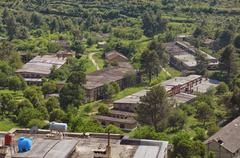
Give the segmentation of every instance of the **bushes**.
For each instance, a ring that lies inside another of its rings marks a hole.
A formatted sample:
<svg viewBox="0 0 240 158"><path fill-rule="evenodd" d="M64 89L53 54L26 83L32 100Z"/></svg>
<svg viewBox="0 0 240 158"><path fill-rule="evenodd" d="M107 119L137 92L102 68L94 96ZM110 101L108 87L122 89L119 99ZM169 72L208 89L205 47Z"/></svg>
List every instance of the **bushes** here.
<svg viewBox="0 0 240 158"><path fill-rule="evenodd" d="M31 122L30 120L27 126L27 127L32 128L30 127L37 126L39 128L43 128L47 126L47 124L44 120L36 119L32 119Z"/></svg>
<svg viewBox="0 0 240 158"><path fill-rule="evenodd" d="M134 28L126 27L123 28L119 27L114 29L114 34L113 32L114 36L115 36L119 38L131 40L136 40L141 38L143 34L143 31L138 28Z"/></svg>

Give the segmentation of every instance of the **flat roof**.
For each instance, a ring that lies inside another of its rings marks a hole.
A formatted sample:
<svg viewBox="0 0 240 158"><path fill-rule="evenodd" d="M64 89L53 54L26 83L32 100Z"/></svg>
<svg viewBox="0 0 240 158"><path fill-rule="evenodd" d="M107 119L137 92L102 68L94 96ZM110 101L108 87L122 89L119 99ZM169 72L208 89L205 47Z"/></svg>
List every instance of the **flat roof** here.
<svg viewBox="0 0 240 158"><path fill-rule="evenodd" d="M175 101L176 100L177 103L186 103L191 101L198 96L190 94L184 93L178 93L180 94L176 94L176 95L172 97Z"/></svg>
<svg viewBox="0 0 240 158"><path fill-rule="evenodd" d="M107 135L106 133L70 133L66 132L66 135L64 139L51 139L45 137L51 132L48 130L42 130L40 129L38 134L32 134L34 135L29 134L29 129L17 129L16 133L15 131L14 142L18 138L23 136L28 137L33 137L33 145L31 150L27 152L23 153L16 153L15 157L19 155L19 154L24 155L19 158L23 157L28 158L28 154L32 154L32 157L37 157L41 158L44 152L47 154L43 157L52 158L62 158L66 155L69 150L64 150L69 148L69 144L73 144L75 150L67 157L72 158L92 158L94 155L94 150L103 151L105 150L108 142ZM111 154L112 158L148 158L146 157L138 157L139 153L143 152L154 155L158 152L158 157L150 157L153 158L164 158L164 154L168 146L168 142L164 141L149 140L141 139L131 139L123 137L123 135L115 134L110 134ZM10 149L7 156L10 155Z"/></svg>
<svg viewBox="0 0 240 158"><path fill-rule="evenodd" d="M120 80L128 73L134 72L134 70L130 63L124 62L120 63L119 64L119 65L114 67L106 68L102 70L96 71L92 73L86 75L86 79L87 81L85 85L83 86L87 89L94 89L98 87L102 86L105 84L106 84Z"/></svg>
<svg viewBox="0 0 240 158"><path fill-rule="evenodd" d="M171 89L175 86L182 85L187 83L191 81L202 77L203 76L197 75L188 75L190 76L182 77L176 77L162 82L161 85L165 87L166 91L172 90Z"/></svg>
<svg viewBox="0 0 240 158"><path fill-rule="evenodd" d="M27 63L21 68L16 71L18 73L29 73L46 74L46 75L50 74L52 66L55 65L57 69L61 67L61 66L65 64L66 60L66 58L62 58L58 57L54 54L55 55L49 55L37 56L35 57Z"/></svg>
<svg viewBox="0 0 240 158"><path fill-rule="evenodd" d="M144 89L145 90L142 90L136 93L130 95L118 100L114 101L114 104L128 103L129 104L136 104L140 102L140 97L145 96L148 90Z"/></svg>
<svg viewBox="0 0 240 158"><path fill-rule="evenodd" d="M197 66L197 62L195 58L196 57L190 54L180 54L178 55L174 55L174 59L175 58L179 60L189 67L193 67Z"/></svg>
<svg viewBox="0 0 240 158"><path fill-rule="evenodd" d="M130 124L136 124L137 122L135 119L131 118L124 119L120 118L113 117L109 116L97 115L96 114L95 119L100 120L108 121L121 123Z"/></svg>
<svg viewBox="0 0 240 158"><path fill-rule="evenodd" d="M15 154L11 157L16 158L31 158L35 157L40 158L68 158L70 155L75 149L77 144L78 144L78 140L76 139L59 139L61 140L55 139L51 139L35 138L37 139L33 139L33 142L31 150L26 152L18 153Z"/></svg>
<svg viewBox="0 0 240 158"><path fill-rule="evenodd" d="M204 78L201 83L202 84L197 85L193 87L194 92L205 93L206 93L209 88L213 87L217 87L220 83L219 81L211 79L206 79Z"/></svg>

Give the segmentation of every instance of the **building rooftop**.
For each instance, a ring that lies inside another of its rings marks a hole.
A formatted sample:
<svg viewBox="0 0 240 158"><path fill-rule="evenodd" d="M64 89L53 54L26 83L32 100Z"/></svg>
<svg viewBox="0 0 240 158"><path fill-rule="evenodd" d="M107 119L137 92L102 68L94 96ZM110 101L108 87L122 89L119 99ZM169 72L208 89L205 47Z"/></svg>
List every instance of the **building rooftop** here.
<svg viewBox="0 0 240 158"><path fill-rule="evenodd" d="M174 86L183 85L191 81L202 77L203 76L197 75L188 75L190 76L182 77L176 77L165 81L160 84L165 87L166 91L167 91L171 90Z"/></svg>
<svg viewBox="0 0 240 158"><path fill-rule="evenodd" d="M111 61L118 57L122 58L123 60L128 61L128 58L122 54L114 50L115 51L112 51L105 53L105 58L109 61Z"/></svg>
<svg viewBox="0 0 240 158"><path fill-rule="evenodd" d="M225 126L212 136L203 143L208 144L214 141L217 142L221 142L221 146L223 147L232 153L234 153L238 150L240 149L240 135L239 137L240 129L240 117L238 117L231 122Z"/></svg>
<svg viewBox="0 0 240 158"><path fill-rule="evenodd" d="M98 87L102 86L105 84L106 84L120 80L127 74L133 72L134 72L134 70L132 66L128 63L126 62L122 62L121 64L120 62L118 66L106 68L98 71L92 72L94 73L87 74L86 79L87 81L85 85L83 86L87 89L94 89Z"/></svg>
<svg viewBox="0 0 240 158"><path fill-rule="evenodd" d="M148 91L150 90L142 90L138 92L131 95L125 97L121 99L114 101L115 104L127 103L130 104L136 104L140 102L140 97L145 96L147 92Z"/></svg>
<svg viewBox="0 0 240 158"><path fill-rule="evenodd" d="M33 146L31 150L27 152L23 153L13 153L14 157L25 158L30 158L28 155L32 154L32 157L36 157L41 158L45 157L58 158L63 158L71 150L64 150L67 149L76 149L71 151L69 158L93 158L95 150L104 151L108 143L108 137L106 133L84 133L86 134L80 133L68 133L70 132L65 133L65 138L61 139L53 138L55 139L46 137L50 132L49 130L39 130L37 134L29 134L29 129L17 129L14 133L14 142L16 143L17 138L24 136L24 137L33 138ZM110 134L111 154L112 158L150 158L147 156L151 155L151 158L163 158L168 149L168 142L164 141L147 140L139 139L130 139L121 135L117 134ZM10 150L6 158L11 158ZM0 135L0 140L4 139L4 135ZM43 155L44 152L47 155Z"/></svg>
<svg viewBox="0 0 240 158"><path fill-rule="evenodd" d="M124 119L115 117L107 116L100 115L96 115L95 118L97 120L101 120L115 122L126 124L135 124L138 122L136 120L132 118L128 118Z"/></svg>
<svg viewBox="0 0 240 158"><path fill-rule="evenodd" d="M176 95L172 97L178 104L185 103L187 103L191 101L198 96L190 94L184 93L178 93L180 94L176 94Z"/></svg>
<svg viewBox="0 0 240 158"><path fill-rule="evenodd" d="M15 72L20 73L32 73L43 74L47 75L50 74L52 66L55 65L57 69L61 67L61 66L65 64L66 60L66 58L62 58L58 57L55 55L44 55L42 56L37 56L35 57L27 63L20 69L19 69Z"/></svg>

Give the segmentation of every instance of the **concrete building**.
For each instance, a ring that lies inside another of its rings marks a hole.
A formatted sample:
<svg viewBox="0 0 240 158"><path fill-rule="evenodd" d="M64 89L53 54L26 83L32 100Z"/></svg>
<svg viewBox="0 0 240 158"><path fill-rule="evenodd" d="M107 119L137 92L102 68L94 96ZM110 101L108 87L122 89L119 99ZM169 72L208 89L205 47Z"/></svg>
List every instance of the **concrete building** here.
<svg viewBox="0 0 240 158"><path fill-rule="evenodd" d="M225 126L212 136L205 141L206 147L208 152L212 152L215 153L215 158L239 158L240 156L240 134L239 136L240 130L240 117L238 117Z"/></svg>
<svg viewBox="0 0 240 158"><path fill-rule="evenodd" d="M118 63L118 66L110 67L98 71L92 72L94 73L87 74L86 79L87 82L86 83L84 86L86 91L86 95L88 99L88 100L92 101L96 100L103 99L103 85L106 84L114 83L114 82L118 84L121 90L125 88L129 87L133 85L132 81L130 81L129 77L132 75L136 76L136 72L130 64L126 62L122 62Z"/></svg>
<svg viewBox="0 0 240 158"><path fill-rule="evenodd" d="M194 92L205 93L209 87L213 86L214 87L215 87L219 84L218 81L202 78L202 76L196 75L190 75L186 77L176 77L168 80L161 83L162 86L164 86L168 94L170 100L174 102L177 105L184 103L188 103L193 101L196 97L196 95L194 95ZM99 122L104 125L109 124L113 124L127 131L129 131L133 129L137 126L137 122L136 121L134 122L135 118L134 114L138 105L140 102L140 98L146 95L146 94L149 90L150 89L145 89L138 92L125 97L121 99L117 100L113 102L113 110L109 113L111 114L106 116L102 116L96 115L98 116L94 118ZM120 117L115 113L126 113L125 117Z"/></svg>
<svg viewBox="0 0 240 158"><path fill-rule="evenodd" d="M49 76L53 67L54 66L58 69L63 66L66 62L66 58L70 55L63 52L60 52L55 55L49 55L37 56L35 57L27 63L21 68L17 70L16 69L16 73L20 75L25 79L27 83L32 84L41 84L41 78Z"/></svg>
<svg viewBox="0 0 240 158"><path fill-rule="evenodd" d="M11 131L0 134L0 153L1 154L3 148L7 149L5 153L5 158L12 158L10 157L19 158L31 158L35 157L40 158L98 158L109 158L107 157L116 158L167 158L168 150L168 141L162 141L139 139L130 139L122 135L116 134L96 133L76 133L66 132L64 138L62 139L56 134L50 135L50 130L45 130L39 129L36 133L30 134L30 129L12 129ZM16 152L17 150L17 139L20 137L32 138L34 143L30 151L25 152L21 153ZM8 133L12 135L12 145L8 146L1 144L1 142L4 142L4 135Z"/></svg>
<svg viewBox="0 0 240 158"><path fill-rule="evenodd" d="M208 62L208 69L211 70L215 70L217 69L219 64L218 59L210 55L203 51L199 50L193 46L189 43L185 41L177 41L175 42L171 42L166 44L166 49L170 56L170 64L180 71L184 71L187 73L191 73L195 72L196 68L198 64L196 56L200 54L197 53L199 53L204 56L205 60L209 61Z"/></svg>

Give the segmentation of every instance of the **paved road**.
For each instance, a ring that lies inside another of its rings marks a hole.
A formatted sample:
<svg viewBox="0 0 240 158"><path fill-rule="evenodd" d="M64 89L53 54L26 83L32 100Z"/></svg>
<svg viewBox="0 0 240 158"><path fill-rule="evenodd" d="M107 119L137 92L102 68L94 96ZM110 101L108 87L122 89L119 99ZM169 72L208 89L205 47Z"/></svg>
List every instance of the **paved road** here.
<svg viewBox="0 0 240 158"><path fill-rule="evenodd" d="M93 52L94 53L90 53L88 56L88 57L92 62L93 64L96 68L96 70L100 70L99 66L96 62L93 57L93 55L97 54Z"/></svg>

